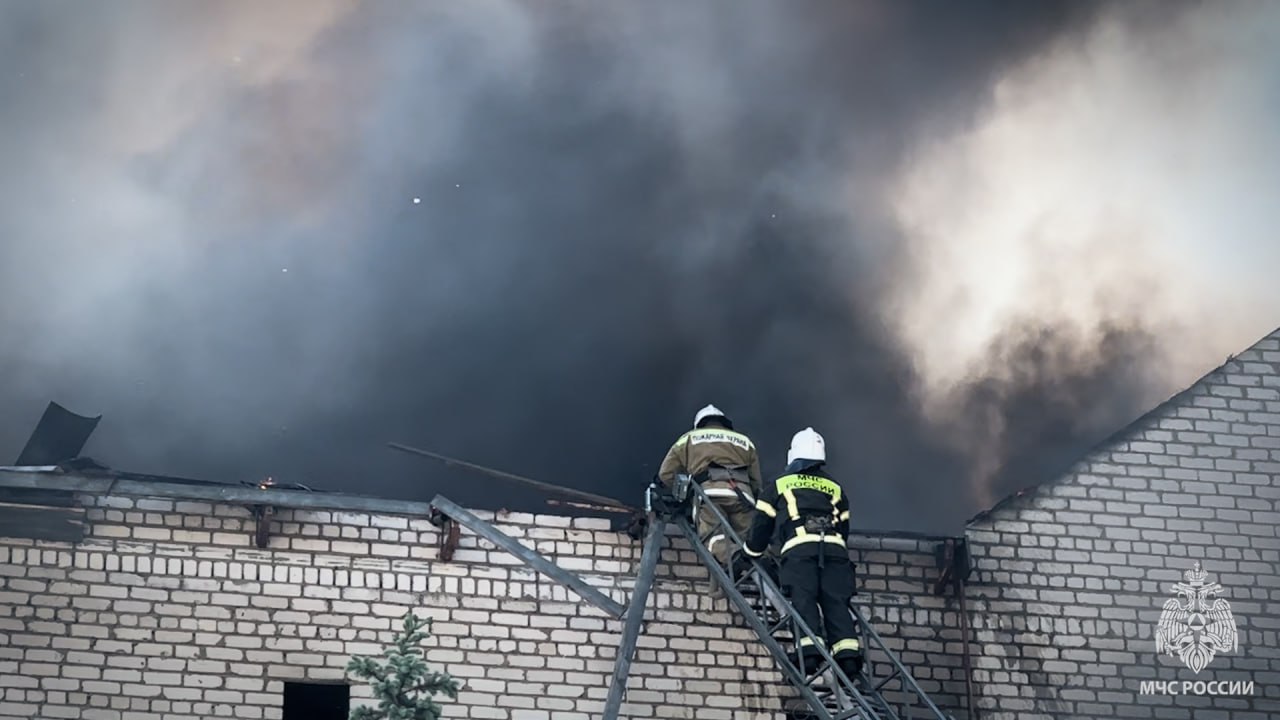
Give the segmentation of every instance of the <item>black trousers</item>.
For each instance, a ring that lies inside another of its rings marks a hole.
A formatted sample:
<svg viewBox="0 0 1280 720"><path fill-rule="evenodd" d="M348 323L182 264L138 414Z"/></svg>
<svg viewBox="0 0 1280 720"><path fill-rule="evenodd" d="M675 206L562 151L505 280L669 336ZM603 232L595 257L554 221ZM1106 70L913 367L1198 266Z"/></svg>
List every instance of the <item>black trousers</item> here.
<svg viewBox="0 0 1280 720"><path fill-rule="evenodd" d="M862 651L856 626L847 606L855 590L855 576L852 562L844 548L828 543L807 543L795 547L783 554L780 561L779 580L783 591L789 595L792 605L812 631L823 636L829 651L837 661L861 657ZM817 654L802 643L800 649L807 654Z"/></svg>

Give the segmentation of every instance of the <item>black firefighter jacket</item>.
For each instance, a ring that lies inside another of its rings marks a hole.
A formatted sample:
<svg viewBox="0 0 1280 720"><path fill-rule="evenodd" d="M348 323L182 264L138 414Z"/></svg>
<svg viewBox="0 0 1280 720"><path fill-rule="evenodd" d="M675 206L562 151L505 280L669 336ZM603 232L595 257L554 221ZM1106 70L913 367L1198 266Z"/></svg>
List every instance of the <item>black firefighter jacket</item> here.
<svg viewBox="0 0 1280 720"><path fill-rule="evenodd" d="M746 553L757 558L766 551L774 535L775 523L780 526L781 553L785 554L794 548L812 543L825 543L833 547L846 548L850 527L849 503L840 485L829 477L822 462L817 464L796 462L789 466L787 473L764 485L756 503L757 514L746 539Z"/></svg>

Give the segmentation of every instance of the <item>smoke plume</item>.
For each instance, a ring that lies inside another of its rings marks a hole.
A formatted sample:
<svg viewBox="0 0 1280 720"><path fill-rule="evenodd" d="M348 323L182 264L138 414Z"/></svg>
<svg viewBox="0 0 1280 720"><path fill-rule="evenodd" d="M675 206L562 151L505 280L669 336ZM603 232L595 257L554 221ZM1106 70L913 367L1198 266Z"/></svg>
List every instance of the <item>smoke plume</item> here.
<svg viewBox="0 0 1280 720"><path fill-rule="evenodd" d="M781 470L790 434L810 424L827 436L833 470L851 490L863 527L947 530L1008 491L1044 480L1093 443L1278 324L1280 296L1265 276L1280 252L1267 234L1275 219L1275 51L1264 30L1277 13L1270 4L1098 6L1079 3L842 3L798 12L775 3L397 2L225 2L201 7L137 1L98 5L0 2L0 236L0 378L4 378L0 449L15 456L48 399L104 418L86 453L117 468L229 481L272 477L322 488L427 500L435 491L482 507L543 507L533 494L386 450L392 439L549 481L634 500L672 441L707 401L723 406L759 444L767 473Z"/></svg>

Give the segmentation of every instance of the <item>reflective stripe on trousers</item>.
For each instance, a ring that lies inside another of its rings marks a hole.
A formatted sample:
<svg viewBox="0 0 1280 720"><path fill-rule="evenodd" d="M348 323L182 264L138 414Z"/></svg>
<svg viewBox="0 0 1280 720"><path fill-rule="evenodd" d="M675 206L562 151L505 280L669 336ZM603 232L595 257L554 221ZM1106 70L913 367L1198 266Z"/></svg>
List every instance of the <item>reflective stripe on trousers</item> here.
<svg viewBox="0 0 1280 720"><path fill-rule="evenodd" d="M861 651L861 647L860 640L856 638L851 638L838 641L831 647L831 654L834 656L843 653L857 653Z"/></svg>
<svg viewBox="0 0 1280 720"><path fill-rule="evenodd" d="M731 497L739 500L739 493L729 488L704 488L703 491L707 497ZM754 505L755 501L749 493L745 492L741 492L742 495L749 503Z"/></svg>
<svg viewBox="0 0 1280 720"><path fill-rule="evenodd" d="M706 542L706 548L714 554L714 549L717 544L725 539L725 534L717 534L709 537Z"/></svg>

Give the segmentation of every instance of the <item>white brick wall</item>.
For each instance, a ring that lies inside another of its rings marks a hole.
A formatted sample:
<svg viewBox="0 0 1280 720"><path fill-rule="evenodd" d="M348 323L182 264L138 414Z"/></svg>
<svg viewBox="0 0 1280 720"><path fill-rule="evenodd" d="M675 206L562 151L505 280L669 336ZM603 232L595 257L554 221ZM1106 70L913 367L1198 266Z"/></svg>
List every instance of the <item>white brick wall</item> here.
<svg viewBox="0 0 1280 720"><path fill-rule="evenodd" d="M984 720L1040 718L1218 718L1258 720L1280 716L1280 481L1280 335L1272 335L1079 462L1064 479L1037 489L970 525L970 538L978 568L969 597L976 637L974 673ZM1196 560L1224 587L1240 631L1239 652L1220 656L1197 676L1175 658L1155 651L1154 633L1164 602L1174 596L1170 588ZM1141 680L1254 681L1253 697L1176 697L1139 694Z"/></svg>
<svg viewBox="0 0 1280 720"><path fill-rule="evenodd" d="M85 497L90 536L77 545L0 538L0 718L280 718L284 680L342 680L352 654L378 654L393 635L393 624L410 608L435 620L427 661L466 682L457 703L446 703L451 718L598 718L606 696L622 625L464 529L453 563L438 561L438 530L424 519L339 512L280 511L268 549L253 547L251 514L242 507L141 498ZM624 718L779 718L780 675L748 629L706 594L705 569L695 566L692 552L678 543L664 554L667 561L650 601L652 623L639 643ZM599 520L508 514L498 517L499 527L581 575L625 605L640 547ZM368 698L365 685L354 685L353 698Z"/></svg>
<svg viewBox="0 0 1280 720"><path fill-rule="evenodd" d="M920 686L940 708L958 718L963 715L965 686L959 605L948 589L945 596L933 595L932 589L939 576L935 558L936 541L890 538L854 537L852 555L857 566L859 594L855 599L887 646L909 670Z"/></svg>

